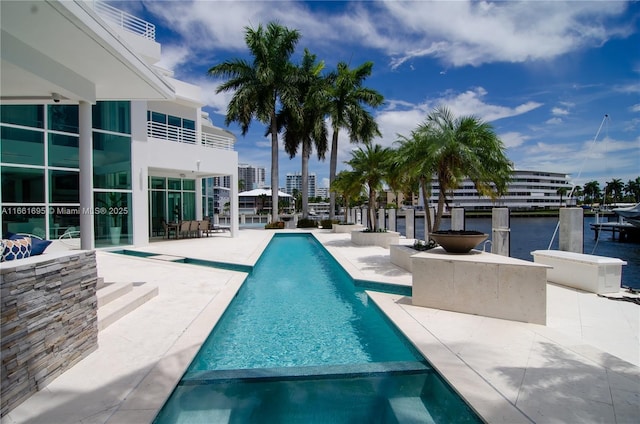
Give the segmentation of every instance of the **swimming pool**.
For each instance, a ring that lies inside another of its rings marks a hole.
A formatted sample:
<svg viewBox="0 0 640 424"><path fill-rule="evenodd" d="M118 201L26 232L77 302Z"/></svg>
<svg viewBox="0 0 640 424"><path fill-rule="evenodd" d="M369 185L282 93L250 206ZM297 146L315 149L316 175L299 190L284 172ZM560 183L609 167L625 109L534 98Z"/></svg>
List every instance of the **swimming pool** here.
<svg viewBox="0 0 640 424"><path fill-rule="evenodd" d="M240 422L402 422L408 420L419 422L481 422L440 378L414 348L402 337L368 298L363 288L356 286L348 275L313 236L306 234L279 234L273 238L235 298L198 353L169 399L156 418L155 423Z"/></svg>

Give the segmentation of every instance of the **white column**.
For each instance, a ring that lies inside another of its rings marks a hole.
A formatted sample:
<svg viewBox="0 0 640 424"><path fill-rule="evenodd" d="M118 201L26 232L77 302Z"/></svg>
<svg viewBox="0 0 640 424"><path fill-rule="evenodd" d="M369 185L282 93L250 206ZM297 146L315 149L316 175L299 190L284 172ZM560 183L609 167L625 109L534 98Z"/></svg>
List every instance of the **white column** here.
<svg viewBox="0 0 640 424"><path fill-rule="evenodd" d="M491 252L503 256L510 256L510 213L508 208L492 208L492 229Z"/></svg>
<svg viewBox="0 0 640 424"><path fill-rule="evenodd" d="M198 177L195 180L195 188L196 192L195 201L195 220L202 220L203 216L202 209L203 211L202 192L202 188L203 182L202 178Z"/></svg>
<svg viewBox="0 0 640 424"><path fill-rule="evenodd" d="M456 231L461 231L465 230L465 212L464 208L454 207L451 211L451 230Z"/></svg>
<svg viewBox="0 0 640 424"><path fill-rule="evenodd" d="M236 166L233 173L230 177L230 229L231 237L239 237L239 216L238 179L237 166Z"/></svg>
<svg viewBox="0 0 640 424"><path fill-rule="evenodd" d="M94 216L93 212L94 208L93 193L93 166L92 153L93 149L92 138L92 105L85 101L79 101L79 170L80 226L80 237L81 249L86 250L92 250L95 246L94 236L95 232L94 225Z"/></svg>

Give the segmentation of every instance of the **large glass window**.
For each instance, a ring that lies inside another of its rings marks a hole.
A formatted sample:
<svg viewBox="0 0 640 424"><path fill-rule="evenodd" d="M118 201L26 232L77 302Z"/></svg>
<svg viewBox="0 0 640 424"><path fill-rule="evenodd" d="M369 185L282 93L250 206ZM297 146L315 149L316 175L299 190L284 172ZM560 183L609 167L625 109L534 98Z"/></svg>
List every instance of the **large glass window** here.
<svg viewBox="0 0 640 424"><path fill-rule="evenodd" d="M44 166L44 137L43 132L7 127L1 127L1 142L0 140L1 162L10 163Z"/></svg>
<svg viewBox="0 0 640 424"><path fill-rule="evenodd" d="M50 166L73 168L79 168L79 138L76 136L72 136L50 133L49 135L48 148L48 162Z"/></svg>
<svg viewBox="0 0 640 424"><path fill-rule="evenodd" d="M94 188L113 189L131 189L131 145L129 137L93 132Z"/></svg>
<svg viewBox="0 0 640 424"><path fill-rule="evenodd" d="M150 188L153 189L165 189L166 187L166 178L152 177L150 177Z"/></svg>
<svg viewBox="0 0 640 424"><path fill-rule="evenodd" d="M68 202L75 203L79 203L79 172L55 170L49 170L49 185L50 201L53 203L64 203Z"/></svg>
<svg viewBox="0 0 640 424"><path fill-rule="evenodd" d="M132 240L131 197L131 193L121 192L94 192L94 204L98 211L94 215L95 237L96 246L104 246L124 244L131 244Z"/></svg>
<svg viewBox="0 0 640 424"><path fill-rule="evenodd" d="M3 166L1 171L2 187L2 199L3 203L44 203L45 199L44 180L44 169L22 168Z"/></svg>
<svg viewBox="0 0 640 424"><path fill-rule="evenodd" d="M1 105L0 110L1 122L4 123L30 127L40 128L44 128L44 114L42 105Z"/></svg>
<svg viewBox="0 0 640 424"><path fill-rule="evenodd" d="M130 102L126 101L110 101L106 102L99 102L93 106L93 128L102 130L128 134L131 132L130 125Z"/></svg>
<svg viewBox="0 0 640 424"><path fill-rule="evenodd" d="M173 178L169 178L168 181L168 188L171 190L181 190L182 188L181 183L181 179Z"/></svg>
<svg viewBox="0 0 640 424"><path fill-rule="evenodd" d="M77 134L79 131L79 109L78 105L50 105L48 108L48 127L53 130Z"/></svg>
<svg viewBox="0 0 640 424"><path fill-rule="evenodd" d="M2 236L5 237L8 232L15 234L18 233L33 234L42 238L46 237L45 224L45 217L46 209L44 206L38 207L27 207L15 206L17 207L3 205L2 222Z"/></svg>
<svg viewBox="0 0 640 424"><path fill-rule="evenodd" d="M58 205L49 207L49 239L58 239L66 233L72 238L80 237L77 232L80 230L80 207L77 205Z"/></svg>

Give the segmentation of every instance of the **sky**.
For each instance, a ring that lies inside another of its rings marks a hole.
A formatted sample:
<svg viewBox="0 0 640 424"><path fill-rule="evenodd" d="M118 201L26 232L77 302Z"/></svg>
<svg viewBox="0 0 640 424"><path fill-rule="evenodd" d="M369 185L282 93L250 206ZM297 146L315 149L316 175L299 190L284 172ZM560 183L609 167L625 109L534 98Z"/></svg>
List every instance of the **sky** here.
<svg viewBox="0 0 640 424"><path fill-rule="evenodd" d="M252 59L244 41L245 30L275 21L301 33L292 61L298 62L305 47L325 63L325 71L332 71L341 60L355 67L371 60L374 64L372 74L363 84L384 95L384 105L372 111L383 135L373 142L392 148L399 135L409 135L437 106L446 106L457 116L473 115L491 124L506 147L506 154L516 169L566 173L577 186L596 179L603 189L606 182L619 178L625 183L640 176L640 2L606 1L410 1L354 1L164 1L109 2L156 25L156 40L162 44L162 67L173 70L176 78L201 86L204 104L214 124L235 133L239 162L265 167L270 184L271 140L264 136L265 124L254 121L244 137L235 123L225 128L226 107L233 93L215 93L221 80L210 77L206 70L230 58ZM318 186L329 186L329 152L321 162L313 152L309 170L317 176ZM290 159L280 146L279 187L283 187L286 173L301 172L300 156ZM338 170L347 168L350 152L359 146L349 143L346 131L340 132Z"/></svg>

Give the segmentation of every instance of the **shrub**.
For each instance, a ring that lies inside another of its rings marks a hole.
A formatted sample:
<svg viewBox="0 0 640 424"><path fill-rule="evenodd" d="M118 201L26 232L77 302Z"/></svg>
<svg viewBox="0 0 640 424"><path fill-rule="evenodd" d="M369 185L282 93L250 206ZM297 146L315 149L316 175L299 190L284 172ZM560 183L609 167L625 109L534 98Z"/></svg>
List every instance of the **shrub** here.
<svg viewBox="0 0 640 424"><path fill-rule="evenodd" d="M315 221L311 219L300 219L297 224L297 228L317 228L317 221Z"/></svg>
<svg viewBox="0 0 640 424"><path fill-rule="evenodd" d="M272 222L265 225L265 229L284 229L285 227L285 222L283 221L274 221L276 222Z"/></svg>
<svg viewBox="0 0 640 424"><path fill-rule="evenodd" d="M375 229L366 228L362 230L362 232L369 233L385 233L388 231L385 229L381 228L374 230Z"/></svg>
<svg viewBox="0 0 640 424"><path fill-rule="evenodd" d="M323 229L332 229L333 225L333 223L337 223L339 221L335 220L331 220L327 219L328 220L321 220L321 225Z"/></svg>
<svg viewBox="0 0 640 424"><path fill-rule="evenodd" d="M424 251L432 249L439 246L438 245L434 240L433 240L431 239L427 242L420 240L415 240L413 247L413 249L420 251Z"/></svg>

